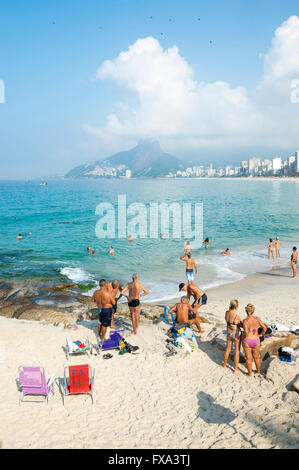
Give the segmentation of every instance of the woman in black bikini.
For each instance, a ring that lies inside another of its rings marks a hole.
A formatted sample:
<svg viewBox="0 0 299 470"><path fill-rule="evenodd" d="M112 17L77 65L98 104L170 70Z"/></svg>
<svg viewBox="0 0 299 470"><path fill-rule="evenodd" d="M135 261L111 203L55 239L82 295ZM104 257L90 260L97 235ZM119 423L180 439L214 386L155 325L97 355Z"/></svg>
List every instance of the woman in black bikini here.
<svg viewBox="0 0 299 470"><path fill-rule="evenodd" d="M297 277L296 276L296 268L298 256L297 248L295 247L293 247L293 251L291 257L291 264L290 262L293 272L293 278Z"/></svg>
<svg viewBox="0 0 299 470"><path fill-rule="evenodd" d="M239 303L238 300L232 300L230 303L229 310L225 314L225 318L227 325L227 344L226 349L224 354L224 358L223 367L225 368L228 360L232 345L235 344L234 367L235 365L234 373L240 372L238 368L239 362L240 345L241 339L241 335L240 326L242 326L242 321L237 312L238 307Z"/></svg>

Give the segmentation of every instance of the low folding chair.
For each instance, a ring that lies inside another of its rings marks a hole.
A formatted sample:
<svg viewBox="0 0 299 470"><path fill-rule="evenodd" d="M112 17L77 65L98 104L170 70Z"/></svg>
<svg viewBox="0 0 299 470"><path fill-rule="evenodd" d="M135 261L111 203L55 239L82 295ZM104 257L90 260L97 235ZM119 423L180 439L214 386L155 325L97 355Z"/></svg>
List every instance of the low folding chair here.
<svg viewBox="0 0 299 470"><path fill-rule="evenodd" d="M87 336L85 343L85 344L78 340L76 341L68 341L67 337L66 339L66 352L67 360L69 360L70 355L74 355L86 353L90 358L90 354L91 346L88 338Z"/></svg>
<svg viewBox="0 0 299 470"><path fill-rule="evenodd" d="M95 369L92 370L91 366L87 364L82 365L64 366L64 384L63 405L65 404L65 400L66 396L81 394L90 394L92 401L92 405L94 402L94 387Z"/></svg>
<svg viewBox="0 0 299 470"><path fill-rule="evenodd" d="M22 389L19 401L19 405L23 400L25 402L24 397L29 395L34 396L44 396L48 404L49 397L52 390L53 395L54 393L54 383L55 375L53 374L47 384L46 380L45 371L43 367L35 366L21 366L18 368L19 372L20 385ZM39 400L25 400L28 401L33 401L37 402Z"/></svg>

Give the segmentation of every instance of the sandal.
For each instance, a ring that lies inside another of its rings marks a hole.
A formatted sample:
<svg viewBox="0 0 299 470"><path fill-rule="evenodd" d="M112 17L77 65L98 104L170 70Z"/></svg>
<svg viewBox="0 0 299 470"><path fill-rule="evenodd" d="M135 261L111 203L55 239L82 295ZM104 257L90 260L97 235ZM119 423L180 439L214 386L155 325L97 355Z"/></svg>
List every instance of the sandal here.
<svg viewBox="0 0 299 470"><path fill-rule="evenodd" d="M108 353L109 354L105 354L103 357L103 359L109 359L113 357L113 355Z"/></svg>

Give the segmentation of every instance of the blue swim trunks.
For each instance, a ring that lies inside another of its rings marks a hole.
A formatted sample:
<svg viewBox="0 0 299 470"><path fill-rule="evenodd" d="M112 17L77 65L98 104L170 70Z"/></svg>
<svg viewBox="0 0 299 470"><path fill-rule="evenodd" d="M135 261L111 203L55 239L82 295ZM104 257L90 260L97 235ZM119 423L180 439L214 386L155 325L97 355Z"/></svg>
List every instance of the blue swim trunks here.
<svg viewBox="0 0 299 470"><path fill-rule="evenodd" d="M186 269L186 277L187 281L192 281L194 280L194 276L193 269Z"/></svg>

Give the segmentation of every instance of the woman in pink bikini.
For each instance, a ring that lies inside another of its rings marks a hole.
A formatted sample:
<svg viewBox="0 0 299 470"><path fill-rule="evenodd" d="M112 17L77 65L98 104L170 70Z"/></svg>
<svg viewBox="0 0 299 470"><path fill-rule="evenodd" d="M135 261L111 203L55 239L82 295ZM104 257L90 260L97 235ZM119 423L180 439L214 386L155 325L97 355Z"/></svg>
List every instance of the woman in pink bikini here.
<svg viewBox="0 0 299 470"><path fill-rule="evenodd" d="M260 337L264 335L267 329L267 328L259 318L253 315L255 311L255 305L249 304L244 308L247 314L247 318L243 322L244 335L242 343L246 358L246 363L249 377L253 376L252 375L252 357L256 365L257 373L260 373L261 362L260 357ZM259 335L258 330L259 326L262 326L262 331Z"/></svg>

